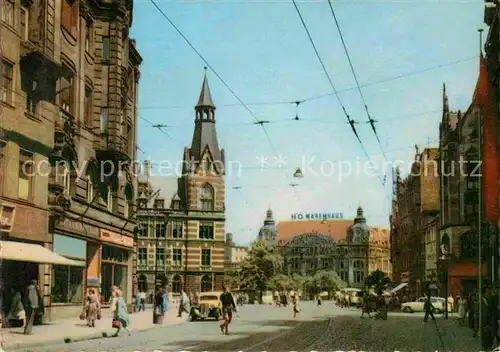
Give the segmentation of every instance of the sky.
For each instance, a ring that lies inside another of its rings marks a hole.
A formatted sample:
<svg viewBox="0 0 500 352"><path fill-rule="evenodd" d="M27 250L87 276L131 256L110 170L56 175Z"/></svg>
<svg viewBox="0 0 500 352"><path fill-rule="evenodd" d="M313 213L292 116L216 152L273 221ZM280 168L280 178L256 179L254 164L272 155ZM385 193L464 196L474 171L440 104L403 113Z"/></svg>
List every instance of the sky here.
<svg viewBox="0 0 500 352"><path fill-rule="evenodd" d="M390 162L397 162L405 173L415 156L415 143L421 148L438 145L439 125L442 113L442 91L444 82L452 110L466 110L471 101L479 69L479 28L488 29L483 22L484 3L480 1L333 1L333 6L360 85L371 117L379 122L375 124L381 146L367 122L368 118L349 65L327 1L296 1L342 103L350 117L357 122L355 126L372 163L368 163L362 148L348 124L342 109L309 41L292 1L178 1L155 0L162 10L248 108L252 114L241 104L210 69L207 74L216 110L217 132L220 146L226 151L226 232L232 232L237 243L246 244L254 240L269 208L273 209L275 221L290 219L291 214L299 212L343 213L345 218L354 218L357 206L362 205L369 226L388 226L392 190L391 167L386 165L382 149ZM191 143L194 124L194 107L198 99L206 65L149 0L135 0L132 35L143 58L139 88L139 127L138 134L139 158L176 164L182 159L183 148ZM303 170L304 178L291 177L298 166ZM168 125L161 132L148 123ZM253 124L257 120L270 121L262 126ZM294 102L306 100L297 106Z"/></svg>

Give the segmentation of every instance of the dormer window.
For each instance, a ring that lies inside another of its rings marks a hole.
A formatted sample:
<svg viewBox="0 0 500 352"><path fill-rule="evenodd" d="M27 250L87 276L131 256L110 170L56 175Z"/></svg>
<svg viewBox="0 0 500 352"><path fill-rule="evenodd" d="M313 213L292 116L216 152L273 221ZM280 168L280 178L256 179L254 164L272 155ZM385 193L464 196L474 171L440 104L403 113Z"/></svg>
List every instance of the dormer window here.
<svg viewBox="0 0 500 352"><path fill-rule="evenodd" d="M145 209L147 206L147 201L145 200L138 200L138 208L143 209Z"/></svg>
<svg viewBox="0 0 500 352"><path fill-rule="evenodd" d="M161 200L157 199L156 201L155 199L154 208L157 209L163 209L164 207L164 200Z"/></svg>
<svg viewBox="0 0 500 352"><path fill-rule="evenodd" d="M213 210L214 208L214 191L212 186L208 184L204 184L200 190L200 194L201 208L203 210Z"/></svg>

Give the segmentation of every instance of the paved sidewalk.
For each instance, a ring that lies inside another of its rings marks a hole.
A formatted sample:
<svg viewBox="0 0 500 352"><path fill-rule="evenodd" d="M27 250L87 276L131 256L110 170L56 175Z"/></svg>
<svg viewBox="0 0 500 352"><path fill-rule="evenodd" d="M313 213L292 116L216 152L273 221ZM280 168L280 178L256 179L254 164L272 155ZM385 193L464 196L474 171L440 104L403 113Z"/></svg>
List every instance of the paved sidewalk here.
<svg viewBox="0 0 500 352"><path fill-rule="evenodd" d="M33 327L33 335L23 335L23 328L0 329L0 348L8 352L22 348L26 348L38 346L45 344L67 343L95 339L113 335L116 331L112 326L112 319L109 315L107 310L103 310L103 319L96 321L96 328L91 328L86 326L86 321L83 321L78 318L60 319L49 323ZM131 324L132 334L136 331L145 331L162 325L154 325L152 316L153 312L150 308L149 310L131 314ZM164 318L163 326L168 325L184 323L190 318L186 315L182 318L177 318L177 310L173 307L169 309ZM122 330L121 335L127 335L126 331Z"/></svg>

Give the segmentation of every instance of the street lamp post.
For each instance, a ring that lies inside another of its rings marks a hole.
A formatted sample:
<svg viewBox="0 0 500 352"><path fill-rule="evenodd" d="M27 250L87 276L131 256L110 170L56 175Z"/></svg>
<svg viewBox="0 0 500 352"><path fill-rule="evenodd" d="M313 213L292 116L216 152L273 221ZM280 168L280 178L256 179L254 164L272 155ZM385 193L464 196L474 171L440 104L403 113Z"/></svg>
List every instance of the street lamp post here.
<svg viewBox="0 0 500 352"><path fill-rule="evenodd" d="M444 315L445 319L448 319L448 263L450 259L449 255L444 254L439 258L441 270L441 280L445 286L445 308Z"/></svg>

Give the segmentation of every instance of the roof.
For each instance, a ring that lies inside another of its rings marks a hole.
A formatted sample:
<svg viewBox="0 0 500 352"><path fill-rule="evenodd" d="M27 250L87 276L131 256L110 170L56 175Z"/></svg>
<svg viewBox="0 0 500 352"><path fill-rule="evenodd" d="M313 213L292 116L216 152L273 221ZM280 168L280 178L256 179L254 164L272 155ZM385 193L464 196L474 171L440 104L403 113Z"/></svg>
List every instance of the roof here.
<svg viewBox="0 0 500 352"><path fill-rule="evenodd" d="M352 219L337 219L333 220L310 220L306 221L300 220L297 221L291 220L280 221L277 226L278 235L277 239L279 240L288 241L297 235L307 233L320 233L328 236L335 240L345 239L347 236L348 229L353 223Z"/></svg>
<svg viewBox="0 0 500 352"><path fill-rule="evenodd" d="M215 108L215 106L212 99L210 90L207 79L206 74L205 74L199 99L197 105L197 107L210 107Z"/></svg>
<svg viewBox="0 0 500 352"><path fill-rule="evenodd" d="M177 195L178 177L172 177L150 176L147 180L143 175L139 179L139 183L144 182L148 182L152 190L152 195L154 195L149 201L147 207L149 208L153 208L155 199L161 199L165 200L165 207L169 209L171 200ZM157 195L155 193L158 191Z"/></svg>

